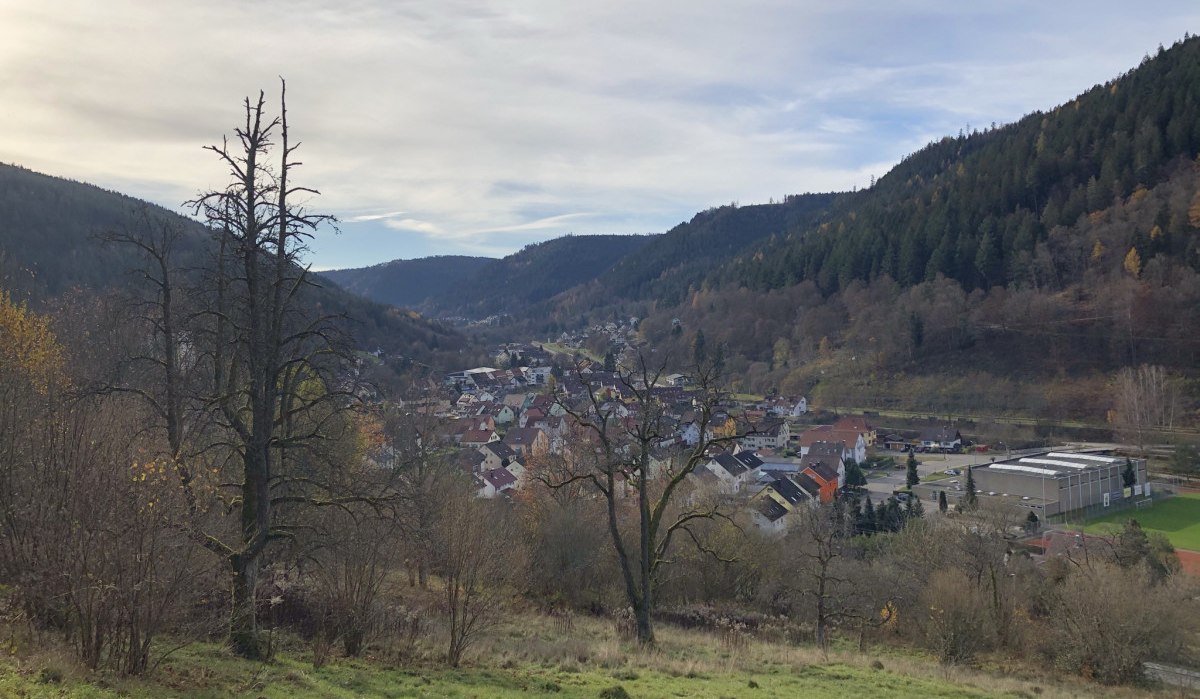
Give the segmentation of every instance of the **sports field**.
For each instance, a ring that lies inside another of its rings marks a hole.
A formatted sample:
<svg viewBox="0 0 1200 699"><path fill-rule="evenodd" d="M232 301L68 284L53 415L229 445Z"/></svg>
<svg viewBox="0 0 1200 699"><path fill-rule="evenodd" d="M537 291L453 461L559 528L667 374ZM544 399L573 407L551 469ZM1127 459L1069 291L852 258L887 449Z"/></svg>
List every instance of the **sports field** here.
<svg viewBox="0 0 1200 699"><path fill-rule="evenodd" d="M1126 510L1101 517L1088 523L1084 530L1090 533L1106 533L1120 527L1129 519L1136 519L1145 530L1159 532L1165 535L1174 547L1193 551L1200 551L1200 493L1179 494L1147 508Z"/></svg>

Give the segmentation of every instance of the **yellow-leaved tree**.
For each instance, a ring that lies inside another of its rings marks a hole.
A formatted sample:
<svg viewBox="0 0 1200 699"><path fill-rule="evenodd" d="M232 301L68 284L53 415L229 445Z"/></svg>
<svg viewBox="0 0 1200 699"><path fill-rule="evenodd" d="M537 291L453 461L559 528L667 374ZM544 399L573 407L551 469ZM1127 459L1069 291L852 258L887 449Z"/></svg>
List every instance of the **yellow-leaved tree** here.
<svg viewBox="0 0 1200 699"><path fill-rule="evenodd" d="M50 328L48 319L28 310L25 305L14 302L6 291L0 290L0 396L9 406L16 397L13 391L32 391L43 396L52 388L63 382L64 352Z"/></svg>
<svg viewBox="0 0 1200 699"><path fill-rule="evenodd" d="M1135 278L1139 278L1142 267L1142 261L1140 255L1135 247L1131 247L1124 259L1123 265L1126 272Z"/></svg>

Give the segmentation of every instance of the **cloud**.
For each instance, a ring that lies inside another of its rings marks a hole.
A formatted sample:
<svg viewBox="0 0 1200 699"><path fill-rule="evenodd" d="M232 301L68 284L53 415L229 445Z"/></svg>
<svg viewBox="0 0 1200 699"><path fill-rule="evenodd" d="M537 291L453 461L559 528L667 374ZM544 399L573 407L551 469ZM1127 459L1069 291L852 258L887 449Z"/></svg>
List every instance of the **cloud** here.
<svg viewBox="0 0 1200 699"><path fill-rule="evenodd" d="M477 235L493 233L510 233L545 230L550 229L560 229L565 225L595 216L595 214L587 213L572 213L548 217L524 223L487 228L474 231L470 235Z"/></svg>
<svg viewBox="0 0 1200 699"><path fill-rule="evenodd" d="M388 219L384 221L384 225L395 230L407 232L417 232L430 236L439 237L443 235L441 227L434 223L411 218L407 218L398 220L392 219Z"/></svg>
<svg viewBox="0 0 1200 699"><path fill-rule="evenodd" d="M474 0L386 0L169 3L0 0L0 91L0 159L146 196L171 207L224 181L224 169L201 146L218 141L241 121L240 100L263 88L274 105L280 74L287 76L291 129L303 142L298 180L323 192L312 205L339 215L346 225L337 239L323 233L313 245L315 264L364 264L439 251L499 254L560 233L658 232L711 205L860 186L929 140L971 125L1011 121L1032 110L1048 108L1137 64L1143 54L1200 27L1200 8L1191 0L1146 0L1134 14L1126 6L1078 2L957 3L923 0L828 3L764 0L739 3L619 0L588 4L525 0L500 5Z"/></svg>
<svg viewBox="0 0 1200 699"><path fill-rule="evenodd" d="M404 215L408 212L400 211L376 214L362 214L344 217L342 221L346 223L358 223L390 219Z"/></svg>

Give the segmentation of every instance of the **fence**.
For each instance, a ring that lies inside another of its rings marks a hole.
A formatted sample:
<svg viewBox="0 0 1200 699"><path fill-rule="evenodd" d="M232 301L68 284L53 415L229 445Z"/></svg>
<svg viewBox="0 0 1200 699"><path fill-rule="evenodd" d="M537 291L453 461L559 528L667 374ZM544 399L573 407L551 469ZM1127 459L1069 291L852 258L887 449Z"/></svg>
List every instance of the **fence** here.
<svg viewBox="0 0 1200 699"><path fill-rule="evenodd" d="M1046 523L1054 525L1082 525L1093 519L1103 516L1125 511L1129 511L1132 517L1136 518L1136 511L1152 505L1174 494L1174 490L1170 485L1160 482L1152 482L1150 486L1152 495L1148 498L1144 496L1133 496L1114 501L1107 507L1100 504L1096 504L1062 513L1048 516Z"/></svg>

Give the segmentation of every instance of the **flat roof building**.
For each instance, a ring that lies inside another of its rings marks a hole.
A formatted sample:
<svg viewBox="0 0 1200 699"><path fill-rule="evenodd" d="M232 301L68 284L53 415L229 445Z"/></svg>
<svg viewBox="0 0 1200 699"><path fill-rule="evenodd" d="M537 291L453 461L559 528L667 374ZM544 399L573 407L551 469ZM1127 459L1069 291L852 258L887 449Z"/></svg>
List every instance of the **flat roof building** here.
<svg viewBox="0 0 1200 699"><path fill-rule="evenodd" d="M1065 514L1093 507L1103 508L1117 505L1127 497L1141 497L1149 494L1145 460L1113 456L1109 453L1052 451L1046 453L1026 456L971 467L978 498L982 501L991 500L1034 511L1041 518ZM924 500L936 500L940 491L945 491L948 498L960 500L965 493L966 473L957 479L920 484L913 489ZM1128 495L1124 485L1124 472L1129 461L1133 464L1136 480Z"/></svg>

